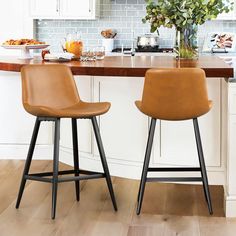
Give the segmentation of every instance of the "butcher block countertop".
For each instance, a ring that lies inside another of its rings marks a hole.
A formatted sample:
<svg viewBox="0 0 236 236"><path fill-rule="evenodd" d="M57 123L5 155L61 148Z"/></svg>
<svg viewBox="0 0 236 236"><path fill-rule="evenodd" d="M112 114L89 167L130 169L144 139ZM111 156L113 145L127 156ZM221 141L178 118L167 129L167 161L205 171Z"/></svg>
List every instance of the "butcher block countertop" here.
<svg viewBox="0 0 236 236"><path fill-rule="evenodd" d="M70 67L74 75L106 76L113 76L136 77L144 77L147 70L151 68L202 68L205 72L207 77L220 77L229 78L234 76L234 72L233 67L224 62L224 60L218 57L213 55L207 56L200 56L198 60L176 60L175 57L169 56L108 56L103 60L84 62L74 61L63 63ZM56 62L46 62L42 61L40 57L35 57L34 59L30 59L24 60L8 56L10 57L0 57L0 70L9 71L20 72L22 66L30 64L51 64Z"/></svg>

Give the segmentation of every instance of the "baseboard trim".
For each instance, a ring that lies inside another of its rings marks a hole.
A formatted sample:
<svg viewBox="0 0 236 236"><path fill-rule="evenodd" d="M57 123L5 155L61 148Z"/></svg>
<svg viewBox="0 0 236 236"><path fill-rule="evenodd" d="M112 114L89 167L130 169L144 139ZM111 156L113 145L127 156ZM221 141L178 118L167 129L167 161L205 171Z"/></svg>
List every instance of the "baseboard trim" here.
<svg viewBox="0 0 236 236"><path fill-rule="evenodd" d="M120 177L139 180L141 176L142 167L142 163L131 163L126 161L110 159L108 158L109 169L112 176ZM102 166L100 161L99 158L88 153L80 153L80 167L86 169L86 170L97 171L102 171ZM224 171L220 170L219 171L215 170L208 170L208 174L209 182L212 185L224 185L225 183L225 175ZM61 147L60 154L60 161L66 164L73 166L73 163L72 152L69 151L62 148ZM196 176L196 173L174 173L175 176L179 176L190 177L190 176L195 174ZM170 173L161 173L160 172L161 176L165 177L170 176ZM156 174L150 173L150 177L151 176ZM195 182L192 184L196 184Z"/></svg>
<svg viewBox="0 0 236 236"><path fill-rule="evenodd" d="M228 195L226 191L225 190L224 204L225 216L228 217L236 217L236 195Z"/></svg>
<svg viewBox="0 0 236 236"><path fill-rule="evenodd" d="M142 163L135 162L135 163L123 160L110 159L108 158L109 169L112 176L122 177L132 179L140 179L142 167ZM17 144L8 145L0 144L0 159L12 159L25 160L27 155L28 149L28 144L16 145ZM80 155L80 164L81 168L88 170L95 171L102 171L102 166L99 158L89 153L82 152ZM36 145L33 160L52 160L53 154L53 145ZM209 183L216 185L224 185L225 183L224 171L220 170L213 170L208 170ZM68 150L62 147L60 149L60 161L66 164L73 166L73 157L72 150ZM191 176L191 173L175 173L176 176L180 176L184 174L185 177ZM171 173L162 173L161 176L166 177ZM149 174L152 176L152 173Z"/></svg>

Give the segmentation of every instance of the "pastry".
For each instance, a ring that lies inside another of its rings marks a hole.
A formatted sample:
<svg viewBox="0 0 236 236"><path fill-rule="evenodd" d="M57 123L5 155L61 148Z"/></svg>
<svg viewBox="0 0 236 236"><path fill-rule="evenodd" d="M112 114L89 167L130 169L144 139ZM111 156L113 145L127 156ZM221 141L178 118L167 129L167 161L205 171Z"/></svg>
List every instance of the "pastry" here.
<svg viewBox="0 0 236 236"><path fill-rule="evenodd" d="M45 44L45 42L41 42L34 39L21 39L17 40L11 39L6 41L2 44L5 45L34 45Z"/></svg>

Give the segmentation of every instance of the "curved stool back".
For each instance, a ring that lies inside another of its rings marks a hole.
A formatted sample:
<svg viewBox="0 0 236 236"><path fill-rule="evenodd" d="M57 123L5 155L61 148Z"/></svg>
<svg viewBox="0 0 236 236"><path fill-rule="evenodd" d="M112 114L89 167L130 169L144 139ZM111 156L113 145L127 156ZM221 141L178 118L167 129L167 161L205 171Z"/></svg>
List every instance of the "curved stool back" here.
<svg viewBox="0 0 236 236"><path fill-rule="evenodd" d="M21 71L22 79L22 97L24 108L30 113L37 116L38 115L35 108L45 107L54 109L61 109L72 106L80 101L80 99L74 79L72 74L70 68L64 65L55 65L44 65L46 66L38 65L30 65L23 67Z"/></svg>
<svg viewBox="0 0 236 236"><path fill-rule="evenodd" d="M145 82L143 92L142 101L136 103L141 111L145 114L149 116L157 119L168 120L181 120L192 119L200 116L206 113L210 110L206 85L205 74L204 70L198 69L185 68L181 69L151 69L147 71L145 78Z"/></svg>

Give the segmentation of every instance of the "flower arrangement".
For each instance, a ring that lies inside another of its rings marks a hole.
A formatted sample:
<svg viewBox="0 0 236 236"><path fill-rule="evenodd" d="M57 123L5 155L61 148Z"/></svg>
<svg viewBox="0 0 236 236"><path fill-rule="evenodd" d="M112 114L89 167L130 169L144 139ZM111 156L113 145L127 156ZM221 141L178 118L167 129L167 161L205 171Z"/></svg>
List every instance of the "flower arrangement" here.
<svg viewBox="0 0 236 236"><path fill-rule="evenodd" d="M227 13L232 10L233 4L232 0L185 0L181 1L171 0L159 0L155 2L152 0L146 0L147 5L146 8L147 15L142 19L143 23L149 22L151 27L150 31L159 33L158 28L162 26L170 28L175 27L178 35L179 46L177 50L178 50L180 57L191 58L195 56L196 46L190 46L191 42L196 43L194 37L194 32L196 35L196 26L204 24L207 20L215 19L219 14L223 13ZM191 32L186 32L187 29L191 29ZM194 25L195 29L192 29Z"/></svg>

